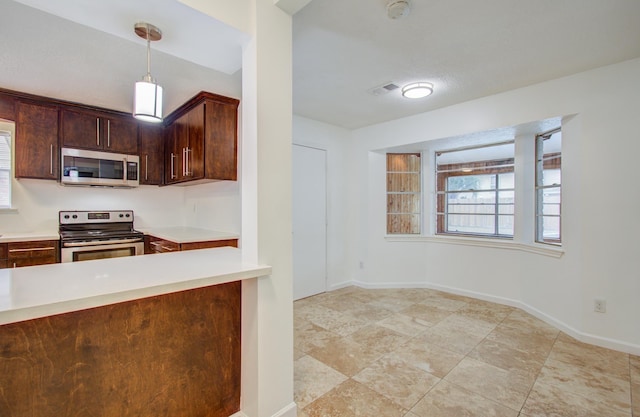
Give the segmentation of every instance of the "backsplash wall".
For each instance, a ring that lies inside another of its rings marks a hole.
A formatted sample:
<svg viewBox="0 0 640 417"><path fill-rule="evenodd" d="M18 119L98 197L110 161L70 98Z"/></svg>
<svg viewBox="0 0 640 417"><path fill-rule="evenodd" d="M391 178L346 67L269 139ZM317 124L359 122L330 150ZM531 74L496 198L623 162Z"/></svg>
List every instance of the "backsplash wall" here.
<svg viewBox="0 0 640 417"><path fill-rule="evenodd" d="M131 189L123 189L63 186L58 183L46 180L14 179L12 183L12 210L0 210L0 233L41 232L56 232L58 227L58 211L63 210L116 210L129 209L134 210L136 228L179 226L187 226L234 232L240 233L240 199L238 182L222 182L184 187L172 186L165 187L143 186Z"/></svg>

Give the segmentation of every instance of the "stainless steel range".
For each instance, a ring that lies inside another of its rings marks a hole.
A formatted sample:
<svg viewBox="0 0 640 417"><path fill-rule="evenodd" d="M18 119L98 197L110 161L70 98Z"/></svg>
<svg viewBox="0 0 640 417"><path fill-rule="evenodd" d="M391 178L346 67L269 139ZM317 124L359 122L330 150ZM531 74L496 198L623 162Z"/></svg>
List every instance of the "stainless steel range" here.
<svg viewBox="0 0 640 417"><path fill-rule="evenodd" d="M120 211L59 211L59 230L61 246L61 262L69 262L139 255L144 254L144 234L133 229L134 213L130 210L122 210Z"/></svg>

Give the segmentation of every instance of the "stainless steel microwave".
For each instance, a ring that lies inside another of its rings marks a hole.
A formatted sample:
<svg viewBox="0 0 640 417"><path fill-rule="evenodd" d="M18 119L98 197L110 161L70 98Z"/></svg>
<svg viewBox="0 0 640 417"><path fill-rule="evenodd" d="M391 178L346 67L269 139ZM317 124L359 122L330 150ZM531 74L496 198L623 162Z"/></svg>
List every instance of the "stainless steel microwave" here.
<svg viewBox="0 0 640 417"><path fill-rule="evenodd" d="M139 157L135 155L120 154L69 148L61 148L61 183L68 185L106 186L113 187L135 187L139 185Z"/></svg>

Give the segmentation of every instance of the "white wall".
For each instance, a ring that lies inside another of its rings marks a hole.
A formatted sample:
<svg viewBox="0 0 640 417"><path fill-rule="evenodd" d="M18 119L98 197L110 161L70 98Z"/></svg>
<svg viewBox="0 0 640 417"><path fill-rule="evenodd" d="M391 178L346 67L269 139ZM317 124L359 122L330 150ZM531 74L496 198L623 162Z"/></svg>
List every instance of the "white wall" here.
<svg viewBox="0 0 640 417"><path fill-rule="evenodd" d="M294 115L293 120L293 143L326 150L327 162L327 240L329 243L327 249L327 284L328 288L334 287L345 281L348 276L347 216L347 206L345 202L347 178L349 174L347 152L351 131L302 117Z"/></svg>
<svg viewBox="0 0 640 417"><path fill-rule="evenodd" d="M129 209L134 210L135 221L133 227L140 228L176 226L189 226L231 232L240 233L240 200L239 183L228 181L182 187L176 186L159 187L155 186L142 186L131 189L122 189L64 186L54 181L29 179L12 179L12 198L13 210L0 210L0 234L14 232L58 232L58 210L118 210Z"/></svg>
<svg viewBox="0 0 640 417"><path fill-rule="evenodd" d="M640 258L637 253L640 224L636 216L640 211L640 198L635 170L640 149L637 131L637 118L640 107L640 59L618 64L390 122L355 130L352 135L352 150L348 157L352 181L348 185L349 213L357 213L359 221L349 222L352 251L356 255L349 260L350 279L372 287L393 286L434 286L523 306L584 340L640 354L640 326L636 320L640 315ZM517 125L563 115L563 257L557 258L518 250L452 245L434 239L418 242L392 242L385 240L385 172L384 155L373 151L389 147ZM607 302L607 314L593 313L593 298L604 298ZM359 269L359 262L364 262L364 269Z"/></svg>

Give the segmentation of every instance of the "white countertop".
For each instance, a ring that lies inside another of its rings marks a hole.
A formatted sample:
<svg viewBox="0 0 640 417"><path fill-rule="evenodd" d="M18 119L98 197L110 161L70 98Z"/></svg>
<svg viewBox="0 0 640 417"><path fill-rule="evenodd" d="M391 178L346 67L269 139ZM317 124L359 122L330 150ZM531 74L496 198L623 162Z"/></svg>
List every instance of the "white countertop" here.
<svg viewBox="0 0 640 417"><path fill-rule="evenodd" d="M190 243L197 242L214 241L232 239L239 239L239 234L230 232L218 231L189 227L165 227L161 228L142 228L136 229L146 234L177 243Z"/></svg>
<svg viewBox="0 0 640 417"><path fill-rule="evenodd" d="M0 243L5 243L27 241L59 240L60 236L57 230L55 231L31 232L22 232L18 233L14 232L10 233L0 233Z"/></svg>
<svg viewBox="0 0 640 417"><path fill-rule="evenodd" d="M137 256L9 269L0 269L0 325L148 297L263 276L271 274L271 266L243 263L241 250L229 247Z"/></svg>

